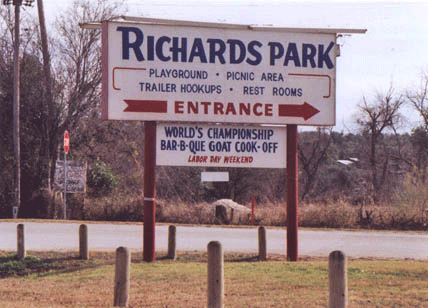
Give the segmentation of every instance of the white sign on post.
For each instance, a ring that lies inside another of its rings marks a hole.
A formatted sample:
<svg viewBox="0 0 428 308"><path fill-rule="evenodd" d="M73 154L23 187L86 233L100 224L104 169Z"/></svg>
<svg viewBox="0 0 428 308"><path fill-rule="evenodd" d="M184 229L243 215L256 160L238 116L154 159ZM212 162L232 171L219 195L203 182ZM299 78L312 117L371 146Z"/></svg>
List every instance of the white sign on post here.
<svg viewBox="0 0 428 308"><path fill-rule="evenodd" d="M237 126L198 124L157 123L157 138L156 159L157 165L174 166L224 167L282 168L286 168L286 127Z"/></svg>
<svg viewBox="0 0 428 308"><path fill-rule="evenodd" d="M227 172L201 172L201 182L229 182L229 173Z"/></svg>
<svg viewBox="0 0 428 308"><path fill-rule="evenodd" d="M67 170L66 171L67 176L66 185L67 189L67 193L86 193L87 166L86 162L76 161L67 161L66 166ZM64 161L56 160L55 170L54 181L53 185L56 190L60 191L64 191L65 174Z"/></svg>
<svg viewBox="0 0 428 308"><path fill-rule="evenodd" d="M327 29L316 29L258 28L254 30L249 26L224 27L194 23L187 25L182 25L105 21L102 26L103 90L103 115L105 119L186 122L243 123L317 125L335 125L336 31Z"/></svg>

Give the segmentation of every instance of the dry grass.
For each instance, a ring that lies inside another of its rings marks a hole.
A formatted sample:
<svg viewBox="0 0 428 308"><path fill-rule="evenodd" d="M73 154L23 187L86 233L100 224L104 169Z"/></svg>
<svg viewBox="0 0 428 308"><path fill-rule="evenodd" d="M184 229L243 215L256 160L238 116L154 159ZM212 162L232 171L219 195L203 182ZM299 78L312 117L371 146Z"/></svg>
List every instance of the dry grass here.
<svg viewBox="0 0 428 308"><path fill-rule="evenodd" d="M428 220L425 212L421 212L419 208L413 207L403 203L398 204L378 205L353 205L341 200L338 201L325 203L301 203L299 206L299 225L303 227L320 228L340 228L392 230L426 230ZM282 204L267 204L256 208L256 217L260 224L267 226L286 226L287 222L287 213L286 205Z"/></svg>
<svg viewBox="0 0 428 308"><path fill-rule="evenodd" d="M328 295L327 282L327 261L320 259L308 259L298 262L286 262L282 256L272 256L268 262L251 261L251 256L241 255L225 255L225 307L326 307ZM64 253L37 253L40 258L55 259L56 268L46 272L17 277L11 277L0 280L1 307L111 307L113 301L114 253L91 253L91 261L82 261ZM130 307L206 307L206 291L206 255L202 253L182 253L176 262L161 259L153 263L142 263L140 254L132 254L131 279ZM428 264L424 262L402 261L348 260L349 307L426 307L428 303Z"/></svg>
<svg viewBox="0 0 428 308"><path fill-rule="evenodd" d="M400 230L424 230L428 228L428 214L421 202L416 202L412 199L402 197L389 204L373 205L354 205L343 200L315 203L299 202L299 225L303 227L322 228L338 228ZM117 197L87 200L79 215L74 215L72 219L78 219L106 221L143 221L143 202L142 197L123 196ZM194 224L215 224L215 211L209 203L189 204L178 202L171 202L159 201L156 216L159 222ZM257 204L255 213L257 223L266 226L287 226L286 203L271 203L269 204ZM251 222L243 220L241 224Z"/></svg>
<svg viewBox="0 0 428 308"><path fill-rule="evenodd" d="M161 216L161 220L164 222L178 223L193 224L213 224L215 221L215 212L211 206L206 203L194 204L190 204L167 202L169 203L164 202L162 205Z"/></svg>
<svg viewBox="0 0 428 308"><path fill-rule="evenodd" d="M418 208L403 203L383 205L353 205L345 201L340 200L326 203L307 203L301 202L299 205L299 225L303 227L320 228L380 229L387 230L425 230L427 227L427 219L425 213ZM214 212L208 204L193 204L171 203L164 203L162 206L162 214L159 218L159 221L173 223L208 224L214 223ZM277 204L267 204L257 205L255 213L256 221L259 225L270 226L287 226L287 209L285 204L275 203Z"/></svg>

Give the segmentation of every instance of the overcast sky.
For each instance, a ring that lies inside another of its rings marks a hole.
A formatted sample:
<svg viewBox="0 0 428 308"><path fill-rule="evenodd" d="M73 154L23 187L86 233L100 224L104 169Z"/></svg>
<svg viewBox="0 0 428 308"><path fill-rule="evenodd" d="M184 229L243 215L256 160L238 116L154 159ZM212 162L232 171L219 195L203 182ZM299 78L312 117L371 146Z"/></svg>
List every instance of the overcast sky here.
<svg viewBox="0 0 428 308"><path fill-rule="evenodd" d="M158 18L265 25L288 27L367 29L367 34L354 34L339 40L341 47L341 55L337 60L336 101L336 109L337 113L335 130L347 132L355 129L354 120L358 105L364 95L370 100L377 92L385 93L392 83L397 95L408 89L417 86L421 78L421 70L428 70L428 1L327 1L317 0L309 1L217 0L124 0L128 8L127 15ZM47 17L51 20L54 14L62 7L69 5L71 1L59 0L54 2L49 0L44 2ZM406 112L409 118L408 128L414 125L415 117Z"/></svg>

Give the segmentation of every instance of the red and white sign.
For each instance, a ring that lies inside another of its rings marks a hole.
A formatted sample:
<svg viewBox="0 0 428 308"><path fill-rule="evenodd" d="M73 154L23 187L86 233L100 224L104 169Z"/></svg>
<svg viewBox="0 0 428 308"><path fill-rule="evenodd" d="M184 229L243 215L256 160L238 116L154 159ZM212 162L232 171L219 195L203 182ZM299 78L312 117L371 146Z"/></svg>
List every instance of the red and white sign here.
<svg viewBox="0 0 428 308"><path fill-rule="evenodd" d="M188 122L282 124L315 125L335 125L336 32L328 29L315 29L259 28L252 30L250 26L227 26L220 24L209 25L194 23L187 25L119 22L107 21L102 23L103 115L104 119Z"/></svg>
<svg viewBox="0 0 428 308"><path fill-rule="evenodd" d="M64 135L64 150L65 154L68 154L69 150L70 144L69 134L67 130L65 130Z"/></svg>

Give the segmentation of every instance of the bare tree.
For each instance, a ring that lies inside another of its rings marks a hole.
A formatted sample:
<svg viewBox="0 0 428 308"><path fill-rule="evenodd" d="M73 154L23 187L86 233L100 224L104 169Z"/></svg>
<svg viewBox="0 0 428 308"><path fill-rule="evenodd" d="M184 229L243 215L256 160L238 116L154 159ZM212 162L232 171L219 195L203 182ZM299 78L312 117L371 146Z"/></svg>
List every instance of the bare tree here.
<svg viewBox="0 0 428 308"><path fill-rule="evenodd" d="M107 20L120 11L120 4L105 0L96 1L78 0L65 13L58 17L56 32L49 32L48 44L52 53L44 57L50 56L52 68L51 72L52 82L44 82L44 70L42 57L40 37L38 35L37 24L34 14L23 14L21 22L22 31L21 38L21 120L21 147L26 150L21 153L23 177L23 197L30 199L33 191L48 186L47 180L52 174L48 167L54 165L65 128L76 130L87 122L99 118L100 88L101 69L100 40L100 30L84 30L79 28L79 22ZM13 19L9 7L2 6L0 12L0 89L0 105L2 112L0 116L0 166L10 166L11 133L11 118L10 114L12 85L11 80L11 69L13 50ZM0 202L7 201L5 196L9 195L10 169L3 168L0 174ZM51 96L48 90L52 86Z"/></svg>
<svg viewBox="0 0 428 308"><path fill-rule="evenodd" d="M410 140L414 151L415 152L413 165L415 166L417 172L415 173L420 175L420 179L424 184L426 180L426 168L428 164L428 150L427 146L428 142L428 71L422 71L420 82L420 85L414 89L406 91L405 96L407 102L419 115L423 124L413 129Z"/></svg>
<svg viewBox="0 0 428 308"><path fill-rule="evenodd" d="M368 155L371 172L371 180L375 193L378 193L382 187L386 179L388 168L390 162L391 154L390 150L383 145L383 136L388 130L396 134L398 126L402 118L400 110L404 102L403 97L395 97L392 85L385 95L377 94L373 102L369 102L366 97L363 97L363 102L358 106L359 110L359 114L356 122L360 126L361 132L369 141L369 151ZM383 149L382 154L379 150Z"/></svg>
<svg viewBox="0 0 428 308"><path fill-rule="evenodd" d="M299 157L304 174L304 182L300 197L303 199L309 194L317 179L317 174L320 167L327 160L327 153L330 147L332 139L331 134L332 128L319 128L315 136L314 133L302 135L300 139L298 151Z"/></svg>
<svg viewBox="0 0 428 308"><path fill-rule="evenodd" d="M422 72L422 76L420 81L420 85L417 89L411 90L406 91L405 97L407 101L419 114L423 121L425 129L428 131L428 72Z"/></svg>
<svg viewBox="0 0 428 308"><path fill-rule="evenodd" d="M56 24L56 38L55 47L59 52L53 60L55 69L55 77L59 84L59 94L58 101L61 107L61 113L59 118L63 121L60 125L62 132L64 128L73 129L77 128L82 122L89 120L93 112L99 113L101 73L101 29L95 29L89 30L80 28L79 23L107 20L113 18L120 10L120 4L104 0L93 2L86 0L79 0L74 2L70 9L58 18Z"/></svg>

